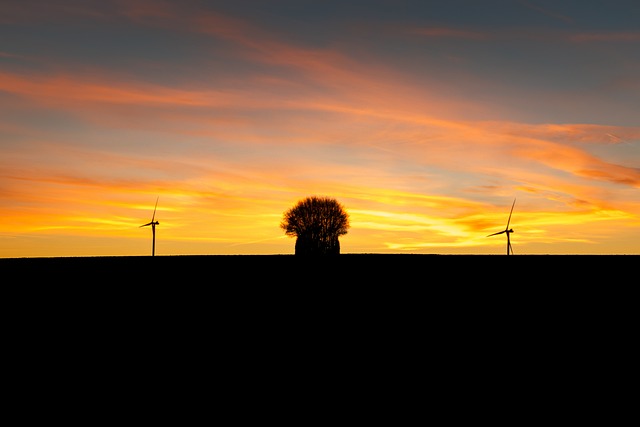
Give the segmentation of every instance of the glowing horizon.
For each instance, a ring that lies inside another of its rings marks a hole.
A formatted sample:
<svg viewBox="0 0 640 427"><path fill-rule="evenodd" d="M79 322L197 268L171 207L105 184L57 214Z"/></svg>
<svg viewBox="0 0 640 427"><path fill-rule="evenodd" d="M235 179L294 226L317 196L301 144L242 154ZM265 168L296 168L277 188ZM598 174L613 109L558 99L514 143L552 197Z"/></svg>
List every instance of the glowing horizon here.
<svg viewBox="0 0 640 427"><path fill-rule="evenodd" d="M408 1L402 10L389 2L330 1L296 7L295 3L173 1L7 1L0 22L0 88L0 257L150 255L152 230L138 226L149 222L157 197L156 255L211 254L293 254L296 241L278 228L284 212L309 195L337 198L350 215L350 231L340 239L342 253L505 253L506 237L485 237L504 228L513 198L518 198L511 221L513 254L640 254L640 77L639 34L631 17L640 15L638 7L624 1L616 10L603 1L590 10L544 1L482 3L461 0L454 6ZM609 13L608 27L599 21Z"/></svg>

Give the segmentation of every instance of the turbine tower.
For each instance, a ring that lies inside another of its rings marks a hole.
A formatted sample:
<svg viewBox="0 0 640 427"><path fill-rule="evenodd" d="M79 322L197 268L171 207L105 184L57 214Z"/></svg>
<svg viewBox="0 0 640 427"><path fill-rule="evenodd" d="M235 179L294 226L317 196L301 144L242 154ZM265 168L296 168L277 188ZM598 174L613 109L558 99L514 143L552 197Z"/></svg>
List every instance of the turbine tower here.
<svg viewBox="0 0 640 427"><path fill-rule="evenodd" d="M513 209L516 200L514 197L514 199L508 219L507 224L505 230L495 233L488 235L487 237L493 236L501 234L506 233L507 239L507 255L513 254L513 252L510 241L510 234L514 232L514 230L513 229L509 229L509 225Z"/></svg>
<svg viewBox="0 0 640 427"><path fill-rule="evenodd" d="M140 226L140 228L148 226L151 226L152 230L152 256L155 256L155 226L159 224L159 222L158 221L154 221L159 196L158 195L155 205L151 221L148 223Z"/></svg>

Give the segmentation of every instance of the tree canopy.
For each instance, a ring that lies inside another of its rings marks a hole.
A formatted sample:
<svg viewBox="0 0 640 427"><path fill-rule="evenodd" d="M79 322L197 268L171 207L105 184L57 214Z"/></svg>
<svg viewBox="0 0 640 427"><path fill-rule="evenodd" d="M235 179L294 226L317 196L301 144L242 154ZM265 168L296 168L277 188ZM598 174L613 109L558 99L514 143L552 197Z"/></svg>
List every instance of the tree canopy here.
<svg viewBox="0 0 640 427"><path fill-rule="evenodd" d="M288 236L297 237L295 255L314 254L323 255L340 254L339 236L346 234L350 226L348 214L343 207L336 199L322 196L310 196L300 201L292 208L285 213L280 226Z"/></svg>

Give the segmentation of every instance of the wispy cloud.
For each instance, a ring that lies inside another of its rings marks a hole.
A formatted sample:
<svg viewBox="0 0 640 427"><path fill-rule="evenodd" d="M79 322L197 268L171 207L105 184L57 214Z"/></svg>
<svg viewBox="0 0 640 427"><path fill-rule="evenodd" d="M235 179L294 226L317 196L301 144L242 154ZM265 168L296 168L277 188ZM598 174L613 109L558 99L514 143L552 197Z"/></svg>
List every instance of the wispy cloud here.
<svg viewBox="0 0 640 427"><path fill-rule="evenodd" d="M134 87L123 82L109 82L104 79L93 76L91 80L86 80L84 76L76 75L39 76L35 75L29 77L15 73L0 73L0 90L45 101L51 99L73 102L98 102L118 104L157 105L177 105L192 106L215 105L226 105L228 99L234 97L221 91L210 90L206 92L182 90L139 82Z"/></svg>
<svg viewBox="0 0 640 427"><path fill-rule="evenodd" d="M486 40L492 37L492 35L484 31L476 31L465 29L449 27L421 27L410 29L408 33L433 38L448 38L472 40Z"/></svg>
<svg viewBox="0 0 640 427"><path fill-rule="evenodd" d="M541 163L582 177L598 180L603 180L619 184L627 185L640 188L640 168L634 168L613 164L602 160L581 150L575 148L553 143L539 141L534 144L529 144L526 146L521 146L514 150L517 155L536 160Z"/></svg>
<svg viewBox="0 0 640 427"><path fill-rule="evenodd" d="M568 35L570 41L587 43L588 42L640 42L640 31L625 31L621 32L613 31L602 31L598 32L584 32Z"/></svg>
<svg viewBox="0 0 640 427"><path fill-rule="evenodd" d="M627 141L640 140L640 127L620 126L569 123L565 124L552 123L546 124L533 124L509 122L491 122L485 124L499 132L503 132L515 136L524 136L563 143L600 144L617 144Z"/></svg>
<svg viewBox="0 0 640 427"><path fill-rule="evenodd" d="M519 3L531 10L533 10L542 14L555 20L561 21L567 24L573 24L574 22L573 18L560 13L555 11L548 8L545 8L526 0L519 0Z"/></svg>

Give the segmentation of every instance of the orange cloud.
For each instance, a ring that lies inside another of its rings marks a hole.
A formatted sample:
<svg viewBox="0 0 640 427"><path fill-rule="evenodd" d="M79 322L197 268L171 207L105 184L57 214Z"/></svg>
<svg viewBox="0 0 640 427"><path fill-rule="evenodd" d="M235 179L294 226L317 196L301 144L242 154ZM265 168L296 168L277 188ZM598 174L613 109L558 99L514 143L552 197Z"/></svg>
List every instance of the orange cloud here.
<svg viewBox="0 0 640 427"><path fill-rule="evenodd" d="M525 145L520 145L513 149L514 154L538 161L543 164L584 177L638 187L640 186L640 169L622 166L606 162L581 150L572 147L545 141L538 140L532 141Z"/></svg>
<svg viewBox="0 0 640 427"><path fill-rule="evenodd" d="M0 76L0 90L7 92L29 97L36 100L40 99L45 100L49 99L82 102L99 102L119 104L158 105L181 105L185 106L224 105L225 99L229 99L229 95L221 92L211 91L204 93L197 91L183 91L139 82L136 86L130 86L125 83L109 82L103 79L98 82L83 80L83 76L26 76L4 72Z"/></svg>
<svg viewBox="0 0 640 427"><path fill-rule="evenodd" d="M640 127L618 126L587 124L535 124L500 122L487 122L486 126L492 128L498 132L502 132L515 136L525 136L536 139L549 140L564 143L573 143L616 144L636 140L640 140Z"/></svg>

